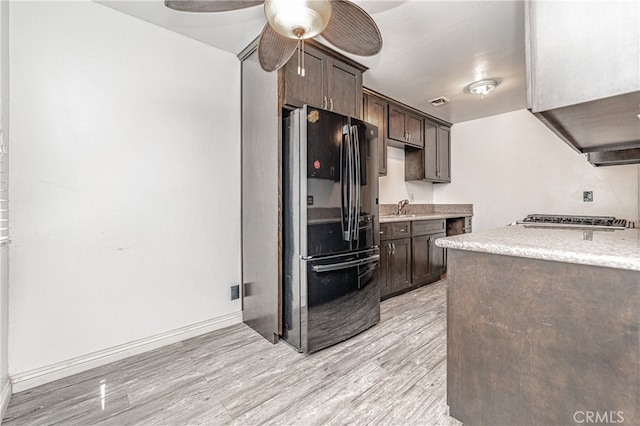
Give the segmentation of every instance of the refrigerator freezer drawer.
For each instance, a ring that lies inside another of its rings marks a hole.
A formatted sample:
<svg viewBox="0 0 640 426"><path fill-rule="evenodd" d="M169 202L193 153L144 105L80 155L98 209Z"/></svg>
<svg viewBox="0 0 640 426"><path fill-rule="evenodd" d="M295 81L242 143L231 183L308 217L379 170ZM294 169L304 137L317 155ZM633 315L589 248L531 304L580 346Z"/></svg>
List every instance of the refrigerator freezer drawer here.
<svg viewBox="0 0 640 426"><path fill-rule="evenodd" d="M300 273L299 288L285 288L285 292L294 297L286 297L284 310L291 313L283 338L302 352L313 352L327 347L347 339L369 328L377 323L380 317L379 298L379 249L373 249L347 255L333 256L310 260L300 260L299 269Z"/></svg>

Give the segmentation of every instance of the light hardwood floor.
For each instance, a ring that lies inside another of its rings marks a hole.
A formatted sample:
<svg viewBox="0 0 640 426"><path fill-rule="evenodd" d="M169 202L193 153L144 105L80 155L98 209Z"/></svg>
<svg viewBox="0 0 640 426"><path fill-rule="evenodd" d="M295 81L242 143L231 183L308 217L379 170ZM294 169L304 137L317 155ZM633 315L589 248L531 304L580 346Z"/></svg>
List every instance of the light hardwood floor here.
<svg viewBox="0 0 640 426"><path fill-rule="evenodd" d="M341 425L461 425L448 415L446 400L446 280L382 302L380 323L350 340L310 355L299 354L284 342L273 345L242 324L172 345L13 395L2 424L6 426L21 425L227 425L318 425L322 424Z"/></svg>

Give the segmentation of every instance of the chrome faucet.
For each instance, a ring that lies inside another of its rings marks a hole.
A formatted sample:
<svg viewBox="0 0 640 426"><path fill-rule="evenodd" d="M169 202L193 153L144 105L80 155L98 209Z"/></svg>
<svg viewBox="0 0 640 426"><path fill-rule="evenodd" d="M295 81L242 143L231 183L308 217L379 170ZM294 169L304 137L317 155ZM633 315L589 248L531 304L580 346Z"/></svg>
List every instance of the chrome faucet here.
<svg viewBox="0 0 640 426"><path fill-rule="evenodd" d="M397 206L397 210L396 214L398 215L402 214L402 211L405 206L409 204L409 200L405 199L399 201Z"/></svg>

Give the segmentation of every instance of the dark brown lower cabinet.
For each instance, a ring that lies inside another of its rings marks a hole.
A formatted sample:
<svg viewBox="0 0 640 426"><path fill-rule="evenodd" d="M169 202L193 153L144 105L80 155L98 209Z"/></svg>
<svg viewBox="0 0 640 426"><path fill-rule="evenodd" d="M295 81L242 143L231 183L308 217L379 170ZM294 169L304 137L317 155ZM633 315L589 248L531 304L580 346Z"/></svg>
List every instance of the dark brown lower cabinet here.
<svg viewBox="0 0 640 426"><path fill-rule="evenodd" d="M445 249L435 245L435 239L446 237L446 232L439 230L438 232L428 233L412 236L412 285L421 285L433 282L439 280L441 275L445 272L446 268L445 259ZM428 221L431 222L437 222L442 223L441 221ZM414 234L416 227L414 225Z"/></svg>
<svg viewBox="0 0 640 426"><path fill-rule="evenodd" d="M411 239L412 273L411 280L413 285L421 285L430 283L439 280L441 275L445 272L445 249L441 247L436 246L436 239L446 237L445 224L445 220L422 220L411 223Z"/></svg>
<svg viewBox="0 0 640 426"><path fill-rule="evenodd" d="M445 220L423 220L423 221L384 223L380 225L381 239L380 292L382 299L398 294L422 285L437 281L446 270L446 260L445 249L435 245L435 239L446 236Z"/></svg>
<svg viewBox="0 0 640 426"><path fill-rule="evenodd" d="M411 286L411 238L403 238L382 242L381 253L380 284L380 288L381 298L384 298L391 294L399 292Z"/></svg>

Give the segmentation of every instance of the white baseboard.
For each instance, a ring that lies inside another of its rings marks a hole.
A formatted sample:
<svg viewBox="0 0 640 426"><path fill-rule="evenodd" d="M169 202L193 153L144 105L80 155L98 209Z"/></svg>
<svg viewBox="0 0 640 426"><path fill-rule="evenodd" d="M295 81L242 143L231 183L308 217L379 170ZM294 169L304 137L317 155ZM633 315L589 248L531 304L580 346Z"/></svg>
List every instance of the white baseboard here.
<svg viewBox="0 0 640 426"><path fill-rule="evenodd" d="M1 390L0 395L0 425L2 424L2 420L4 417L7 408L9 404L12 393L12 388L11 381L7 380Z"/></svg>
<svg viewBox="0 0 640 426"><path fill-rule="evenodd" d="M236 312L156 335L88 354L44 367L10 375L12 391L16 393L63 378L136 355L164 346L204 334L242 322L242 312Z"/></svg>

